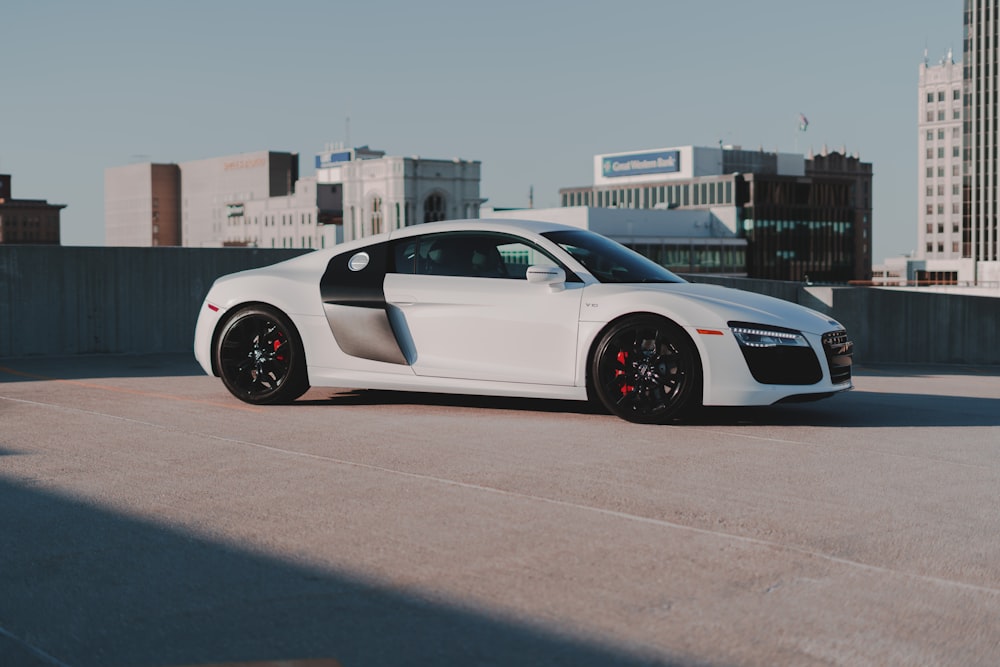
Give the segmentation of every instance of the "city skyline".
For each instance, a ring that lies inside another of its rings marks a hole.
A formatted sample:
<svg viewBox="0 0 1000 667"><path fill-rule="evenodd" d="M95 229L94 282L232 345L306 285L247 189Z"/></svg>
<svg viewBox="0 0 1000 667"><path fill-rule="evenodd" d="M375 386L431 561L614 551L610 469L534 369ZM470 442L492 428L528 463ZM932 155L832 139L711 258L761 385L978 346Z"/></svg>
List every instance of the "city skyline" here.
<svg viewBox="0 0 1000 667"><path fill-rule="evenodd" d="M591 184L594 154L688 144L710 146L721 143L803 154L844 149L874 166L873 261L917 248L917 76L925 48L932 64L951 50L961 59L962 3L910 3L904 12L852 0L831 7L788 2L738 3L624 3L613 8L594 3L519 3L477 8L462 2L296 3L279 8L261 2L197 4L184 2L146 8L140 17L127 2L22 4L6 10L0 40L6 66L0 76L6 95L0 113L0 173L12 173L19 196L68 205L61 218L65 245L100 245L104 243L103 169L135 162L176 162L261 150L298 151L302 176L312 175L312 156L329 143L368 144L394 155L482 161L482 194L492 206L526 206L532 189L536 207L558 206L558 188Z"/></svg>

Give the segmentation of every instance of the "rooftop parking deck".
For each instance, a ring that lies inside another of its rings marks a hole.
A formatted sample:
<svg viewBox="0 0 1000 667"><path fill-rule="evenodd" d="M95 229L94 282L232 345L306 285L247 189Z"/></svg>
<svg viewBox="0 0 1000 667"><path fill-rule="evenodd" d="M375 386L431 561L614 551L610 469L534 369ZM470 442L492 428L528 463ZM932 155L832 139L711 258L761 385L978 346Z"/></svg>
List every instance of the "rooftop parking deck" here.
<svg viewBox="0 0 1000 667"><path fill-rule="evenodd" d="M669 665L994 665L1000 663L1000 572L1000 375L978 368L862 366L855 376L856 389L821 402L756 409L712 409L686 425L658 427L633 425L573 403L314 388L293 406L259 407L239 403L185 355L0 359L0 665L138 667L329 657L343 665L464 664Z"/></svg>

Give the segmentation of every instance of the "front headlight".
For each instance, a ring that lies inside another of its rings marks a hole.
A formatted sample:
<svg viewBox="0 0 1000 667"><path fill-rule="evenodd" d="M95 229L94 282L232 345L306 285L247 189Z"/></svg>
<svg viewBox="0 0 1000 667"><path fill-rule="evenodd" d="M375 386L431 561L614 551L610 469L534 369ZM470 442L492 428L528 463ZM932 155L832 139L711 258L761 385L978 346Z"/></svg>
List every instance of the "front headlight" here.
<svg viewBox="0 0 1000 667"><path fill-rule="evenodd" d="M809 347L808 343L801 333L790 329L745 323L729 322L730 329L741 346L752 348Z"/></svg>

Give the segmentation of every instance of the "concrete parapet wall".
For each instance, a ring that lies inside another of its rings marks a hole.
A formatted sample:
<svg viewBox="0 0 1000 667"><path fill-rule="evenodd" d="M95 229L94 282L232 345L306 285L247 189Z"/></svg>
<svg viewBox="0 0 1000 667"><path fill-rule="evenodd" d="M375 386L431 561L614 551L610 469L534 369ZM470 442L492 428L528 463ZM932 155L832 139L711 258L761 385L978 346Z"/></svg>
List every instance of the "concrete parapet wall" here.
<svg viewBox="0 0 1000 667"><path fill-rule="evenodd" d="M221 275L278 262L310 251L231 248L85 248L50 246L0 246L0 357L45 356L112 353L127 354L188 352L191 348L196 314L212 282ZM860 287L817 287L799 283L692 275L692 281L710 282L771 295L825 312L844 324L856 344L856 360L861 363L915 363L1000 364L1000 298L910 292Z"/></svg>
<svg viewBox="0 0 1000 667"><path fill-rule="evenodd" d="M844 325L855 344L855 360L860 363L967 364L1000 365L1000 298L881 289L868 287L838 287L810 286L800 283L689 275L691 282L709 282L779 297L826 313Z"/></svg>
<svg viewBox="0 0 1000 667"><path fill-rule="evenodd" d="M133 354L189 351L192 347L194 326L198 310L213 281L221 275L278 262L309 251L235 248L104 248L0 245L0 357L112 353Z"/></svg>
<svg viewBox="0 0 1000 667"><path fill-rule="evenodd" d="M1000 298L905 292L867 288L840 288L833 291L833 316L843 323L856 341L858 361L884 363L933 363L991 365L1000 364Z"/></svg>

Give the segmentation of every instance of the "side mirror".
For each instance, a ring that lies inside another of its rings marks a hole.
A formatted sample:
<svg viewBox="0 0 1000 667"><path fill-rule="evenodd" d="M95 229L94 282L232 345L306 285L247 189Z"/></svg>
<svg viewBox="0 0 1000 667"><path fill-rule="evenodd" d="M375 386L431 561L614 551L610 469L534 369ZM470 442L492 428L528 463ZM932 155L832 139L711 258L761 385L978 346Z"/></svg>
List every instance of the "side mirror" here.
<svg viewBox="0 0 1000 667"><path fill-rule="evenodd" d="M527 267L526 278L529 283L548 285L552 291L560 291L565 288L566 277L565 272L562 268L556 266L535 265Z"/></svg>

